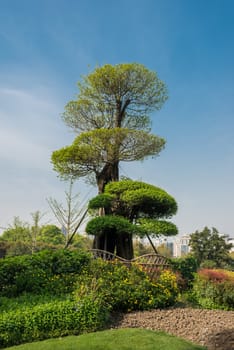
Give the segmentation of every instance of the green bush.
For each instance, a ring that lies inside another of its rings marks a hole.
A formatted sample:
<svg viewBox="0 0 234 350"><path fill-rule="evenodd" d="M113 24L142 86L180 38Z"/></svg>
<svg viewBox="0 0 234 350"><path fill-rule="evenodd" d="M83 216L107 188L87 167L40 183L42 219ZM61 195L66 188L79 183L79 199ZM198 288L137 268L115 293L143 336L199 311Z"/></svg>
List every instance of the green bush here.
<svg viewBox="0 0 234 350"><path fill-rule="evenodd" d="M24 309L5 312L2 313L0 319L0 348L4 348L8 346L20 344L26 342L30 342L43 339L63 336L71 334L78 334L95 331L101 329L106 323L108 315L107 310L101 306L99 302L86 297L82 302L74 304L74 302L68 301L60 301L42 304L32 307L28 307Z"/></svg>
<svg viewBox="0 0 234 350"><path fill-rule="evenodd" d="M40 294L42 295L36 294L27 294L25 293L18 297L14 298L0 297L0 314L3 312L11 311L15 310L17 311L26 309L30 307L31 308L40 304L46 304L54 302L67 300L69 296L67 295L50 295Z"/></svg>
<svg viewBox="0 0 234 350"><path fill-rule="evenodd" d="M202 307L210 309L217 309L234 310L234 272L218 269L202 269L196 274L191 295L192 300Z"/></svg>
<svg viewBox="0 0 234 350"><path fill-rule="evenodd" d="M88 254L81 251L57 250L59 251L42 251L33 255L28 255L12 257L8 257L0 260L0 278L1 282L0 287L0 296L16 297L24 293L33 293L37 294L44 293L58 293L62 294L71 291L77 275L83 266L88 263L90 258Z"/></svg>
<svg viewBox="0 0 234 350"><path fill-rule="evenodd" d="M105 308L114 311L122 311L143 310L168 306L173 304L177 298L178 292L175 275L169 271L162 271L158 281L153 283L146 274L136 266L127 267L121 263L115 262L106 262L98 259L93 261L92 261L89 267L80 277L77 283L77 288L74 294L75 300L79 302L88 296L94 300L100 300Z"/></svg>
<svg viewBox="0 0 234 350"><path fill-rule="evenodd" d="M194 275L198 268L198 264L196 260L193 256L188 255L188 256L180 258L174 258L170 259L170 264L171 262L172 269L175 273L179 273L181 278L180 279L179 288L183 291L192 287L192 283L194 279Z"/></svg>

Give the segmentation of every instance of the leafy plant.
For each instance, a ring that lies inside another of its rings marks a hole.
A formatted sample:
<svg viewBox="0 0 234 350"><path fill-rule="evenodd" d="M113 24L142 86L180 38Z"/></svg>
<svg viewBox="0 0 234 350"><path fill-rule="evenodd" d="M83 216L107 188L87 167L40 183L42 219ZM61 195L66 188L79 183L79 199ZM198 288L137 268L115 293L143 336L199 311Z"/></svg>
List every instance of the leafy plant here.
<svg viewBox="0 0 234 350"><path fill-rule="evenodd" d="M179 273L181 278L179 280L179 285L181 290L187 289L191 288L193 280L194 280L194 275L198 268L198 264L196 260L193 256L185 256L187 257L178 258L174 258L170 259L170 261L172 268L175 273Z"/></svg>
<svg viewBox="0 0 234 350"><path fill-rule="evenodd" d="M194 280L192 292L191 294L194 301L199 305L205 308L214 309L219 309L234 310L234 272L222 270L201 269L196 275Z"/></svg>
<svg viewBox="0 0 234 350"><path fill-rule="evenodd" d="M176 282L176 277L171 271L162 271L157 282L152 282L144 271L143 271L137 266L133 265L128 267L119 262L107 262L97 259L99 260L92 261L87 271L80 276L74 296L75 300L79 302L88 296L94 299L92 300L100 299L104 307L105 307L112 311L123 311L142 310L172 305L175 301L178 294L178 290Z"/></svg>
<svg viewBox="0 0 234 350"><path fill-rule="evenodd" d="M33 255L10 257L0 260L0 278L1 282L0 287L0 296L9 296L14 297L26 292L38 294L42 293L65 293L71 291L74 282L77 274L79 274L83 265L87 264L90 258L88 254L82 251L59 250L54 252L48 251L42 251Z"/></svg>
<svg viewBox="0 0 234 350"><path fill-rule="evenodd" d="M22 310L3 312L0 319L0 348L4 348L8 346L28 342L50 338L63 336L71 334L80 334L84 332L88 332L95 331L103 327L107 320L107 311L97 302L96 302L87 298L80 303L75 305L74 302L68 301L60 301L42 304L32 307L28 307Z"/></svg>
<svg viewBox="0 0 234 350"><path fill-rule="evenodd" d="M190 240L189 244L191 248L192 253L200 265L208 261L212 261L216 265L211 267L221 268L230 263L231 263L231 259L229 255L229 252L232 247L232 243L227 243L226 239L229 237L226 235L221 235L216 228L209 229L207 226L201 232L197 231L190 235Z"/></svg>

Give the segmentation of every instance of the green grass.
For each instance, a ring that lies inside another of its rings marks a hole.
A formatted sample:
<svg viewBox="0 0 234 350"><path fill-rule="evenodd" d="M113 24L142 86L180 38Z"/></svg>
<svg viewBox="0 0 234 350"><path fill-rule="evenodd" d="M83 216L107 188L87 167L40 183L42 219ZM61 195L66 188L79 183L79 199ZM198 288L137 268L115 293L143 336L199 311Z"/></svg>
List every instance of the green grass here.
<svg viewBox="0 0 234 350"><path fill-rule="evenodd" d="M31 343L7 348L7 350L85 350L161 350L205 350L206 348L201 346L195 345L180 338L175 337L162 332L157 332L149 330L140 329L134 328L136 329L125 329L109 330L93 333L85 334L78 336L73 336L57 339L51 339L39 342Z"/></svg>

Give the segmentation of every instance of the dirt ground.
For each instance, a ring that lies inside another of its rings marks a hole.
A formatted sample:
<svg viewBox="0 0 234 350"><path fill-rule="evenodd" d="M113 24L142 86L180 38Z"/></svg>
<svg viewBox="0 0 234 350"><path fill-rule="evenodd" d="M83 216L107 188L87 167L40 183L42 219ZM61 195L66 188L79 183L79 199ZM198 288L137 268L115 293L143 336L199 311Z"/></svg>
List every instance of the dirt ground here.
<svg viewBox="0 0 234 350"><path fill-rule="evenodd" d="M212 310L196 309L188 307L178 307L160 310L160 309L150 311L138 312L134 312L127 314L119 314L113 315L110 326L113 328L144 328L152 330L160 330L191 341L194 343L206 346L208 350L234 350L234 311Z"/></svg>

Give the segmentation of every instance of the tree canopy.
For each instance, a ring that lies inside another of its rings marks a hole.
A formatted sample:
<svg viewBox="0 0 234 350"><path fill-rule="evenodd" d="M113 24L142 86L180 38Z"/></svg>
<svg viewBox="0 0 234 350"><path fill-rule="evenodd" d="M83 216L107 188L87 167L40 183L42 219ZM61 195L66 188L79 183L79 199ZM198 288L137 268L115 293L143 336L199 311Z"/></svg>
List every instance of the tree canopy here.
<svg viewBox="0 0 234 350"><path fill-rule="evenodd" d="M155 110L159 110L167 99L167 89L165 83L159 79L156 72L148 70L144 65L136 63L129 63L127 64L121 64L113 65L107 64L101 67L97 67L94 71L82 78L78 85L79 92L76 100L72 100L66 105L63 117L66 124L74 130L79 133L103 128L108 129L119 127L136 130L150 130L150 123L149 113Z"/></svg>
<svg viewBox="0 0 234 350"><path fill-rule="evenodd" d="M89 176L93 174L96 178L97 184L100 185L99 192L102 192L103 188L102 175L104 175L103 180L105 184L112 180L118 181L118 173L114 166L116 163L130 161L142 160L150 156L155 158L164 146L166 140L144 131L135 130L131 130L120 128L113 129L99 129L83 133L76 138L71 146L65 147L57 151L53 152L52 159L55 170L60 173L62 177L68 177L72 176L77 178Z"/></svg>
<svg viewBox="0 0 234 350"><path fill-rule="evenodd" d="M206 262L213 262L214 266L221 267L230 261L229 252L233 244L225 242L228 236L219 234L218 230L215 228L210 229L206 226L201 232L197 231L191 234L189 244L191 248L192 253L197 260L199 264Z"/></svg>
<svg viewBox="0 0 234 350"><path fill-rule="evenodd" d="M72 145L53 152L52 159L54 170L58 172L61 177L73 176L77 178L84 177L88 179L95 177L99 192L103 192L105 186L109 181L119 181L119 162L134 161L157 156L164 147L165 139L150 133L151 126L150 113L161 108L167 97L166 85L159 79L156 73L137 63L128 63L130 64L106 65L97 68L91 73L84 77L78 84L79 92L76 100L67 103L63 116L64 122L78 134Z"/></svg>

